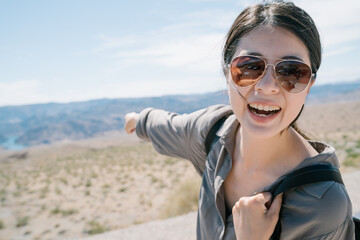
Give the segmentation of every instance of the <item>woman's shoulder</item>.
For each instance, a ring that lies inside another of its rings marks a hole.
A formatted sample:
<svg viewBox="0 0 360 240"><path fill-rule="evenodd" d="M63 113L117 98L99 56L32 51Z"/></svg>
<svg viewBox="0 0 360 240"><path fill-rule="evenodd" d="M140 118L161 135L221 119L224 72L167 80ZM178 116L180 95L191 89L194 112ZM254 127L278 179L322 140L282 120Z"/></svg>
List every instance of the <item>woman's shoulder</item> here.
<svg viewBox="0 0 360 240"><path fill-rule="evenodd" d="M210 128L220 119L225 116L232 114L232 109L229 105L225 105L220 104L216 105L213 105L208 107L204 109L199 110L188 115L187 115L189 119L190 122L194 123L194 125L198 127L201 133L200 135L204 137L206 137L207 134Z"/></svg>
<svg viewBox="0 0 360 240"><path fill-rule="evenodd" d="M348 214L349 209L351 212L351 203L348 194L344 185L340 183L332 181L327 181L305 185L298 188L298 194L303 196L300 198L304 204L308 203L310 209L314 209L319 218L324 218L331 217L340 221L344 220Z"/></svg>
<svg viewBox="0 0 360 240"><path fill-rule="evenodd" d="M284 230L290 234L296 236L296 232L307 238L321 236L339 231L344 228L347 221L350 222L352 214L352 208L350 199L344 185L333 181L328 181L305 185L288 192L288 194L284 195L284 202L282 212L282 218L284 226ZM287 231L294 231L291 233Z"/></svg>

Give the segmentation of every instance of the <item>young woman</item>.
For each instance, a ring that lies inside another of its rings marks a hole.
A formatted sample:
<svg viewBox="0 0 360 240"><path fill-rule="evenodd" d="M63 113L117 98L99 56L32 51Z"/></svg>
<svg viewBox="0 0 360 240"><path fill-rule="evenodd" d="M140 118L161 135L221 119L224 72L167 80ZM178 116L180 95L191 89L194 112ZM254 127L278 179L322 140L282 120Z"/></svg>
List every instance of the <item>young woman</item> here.
<svg viewBox="0 0 360 240"><path fill-rule="evenodd" d="M351 203L343 185L330 181L306 185L277 197L272 201L272 195L268 191L280 181L285 175L305 166L321 163L339 167L334 148L324 143L307 140L297 128L295 122L303 107L306 97L315 81L321 60L321 46L318 32L312 19L306 12L292 3L276 1L257 4L247 8L237 17L228 34L223 51L223 68L228 86L230 106L217 105L190 114L180 115L150 108L143 110L140 114L132 113L126 115L125 129L128 133L135 131L140 138L151 141L158 152L190 160L203 179L200 193L197 228L197 239L269 239L273 232L281 210L280 219L282 226L281 239L354 239L354 228L351 217L352 213ZM220 139L213 144L209 155L205 153L205 139L211 127L218 119L230 114L216 134Z"/></svg>

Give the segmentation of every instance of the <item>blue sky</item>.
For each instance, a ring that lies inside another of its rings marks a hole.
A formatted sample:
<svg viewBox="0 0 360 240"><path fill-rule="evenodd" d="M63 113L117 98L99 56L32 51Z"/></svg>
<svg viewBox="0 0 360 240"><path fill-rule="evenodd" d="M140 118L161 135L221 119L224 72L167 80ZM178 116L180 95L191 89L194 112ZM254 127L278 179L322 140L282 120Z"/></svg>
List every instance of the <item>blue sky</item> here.
<svg viewBox="0 0 360 240"><path fill-rule="evenodd" d="M155 96L175 94L202 93L226 88L220 65L220 57L225 35L236 17L247 5L256 1L214 0L188 0L178 1L172 0L142 1L108 0L104 1L84 0L31 0L8 1L0 0L0 106L53 102L67 102L103 98L113 98ZM360 65L360 0L294 0L296 4L306 10L314 19L319 29L323 45L323 61L319 72L316 84L321 84L360 79L359 69Z"/></svg>

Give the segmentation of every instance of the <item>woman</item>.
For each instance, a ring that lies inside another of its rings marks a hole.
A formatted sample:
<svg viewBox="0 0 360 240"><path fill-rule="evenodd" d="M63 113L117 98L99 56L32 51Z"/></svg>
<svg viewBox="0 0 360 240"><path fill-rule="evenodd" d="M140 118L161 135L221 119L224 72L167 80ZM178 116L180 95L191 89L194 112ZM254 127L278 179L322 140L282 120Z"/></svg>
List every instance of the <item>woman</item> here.
<svg viewBox="0 0 360 240"><path fill-rule="evenodd" d="M135 113L127 114L125 128L128 133L135 131L140 138L151 141L158 152L190 160L203 179L200 193L197 228L197 239L270 239L279 218L279 213L281 208L280 220L282 225L281 239L354 239L351 203L343 185L333 182L324 182L306 185L277 197L272 201L269 189L276 185L283 176L305 166L321 163L339 166L334 150L331 146L319 142L307 140L297 128L295 122L302 110L306 97L315 81L321 60L321 47L319 35L313 20L306 12L289 2L267 2L248 7L237 17L228 34L223 51L223 68L227 82L230 106L214 106L186 115L179 115L156 109L145 109L139 114ZM206 155L204 141L212 125L219 119L232 113L217 132L219 140L213 143L210 153Z"/></svg>

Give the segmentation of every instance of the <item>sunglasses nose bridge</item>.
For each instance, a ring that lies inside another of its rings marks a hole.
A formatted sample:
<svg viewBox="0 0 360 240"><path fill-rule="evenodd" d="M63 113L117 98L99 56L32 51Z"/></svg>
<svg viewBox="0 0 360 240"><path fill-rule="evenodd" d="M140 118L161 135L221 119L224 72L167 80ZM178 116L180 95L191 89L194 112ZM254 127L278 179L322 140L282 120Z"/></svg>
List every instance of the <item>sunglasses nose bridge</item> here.
<svg viewBox="0 0 360 240"><path fill-rule="evenodd" d="M271 93L278 92L279 90L278 81L276 75L276 64L266 64L264 68L263 73L259 78L255 86L255 87L258 91L269 92L273 92ZM270 68L270 72L271 76L266 76L268 73L268 67Z"/></svg>
<svg viewBox="0 0 360 240"><path fill-rule="evenodd" d="M271 66L273 71L271 73L274 78L276 78L276 74L275 65L273 64L266 64L266 67L265 65L263 76L265 75L268 67Z"/></svg>

